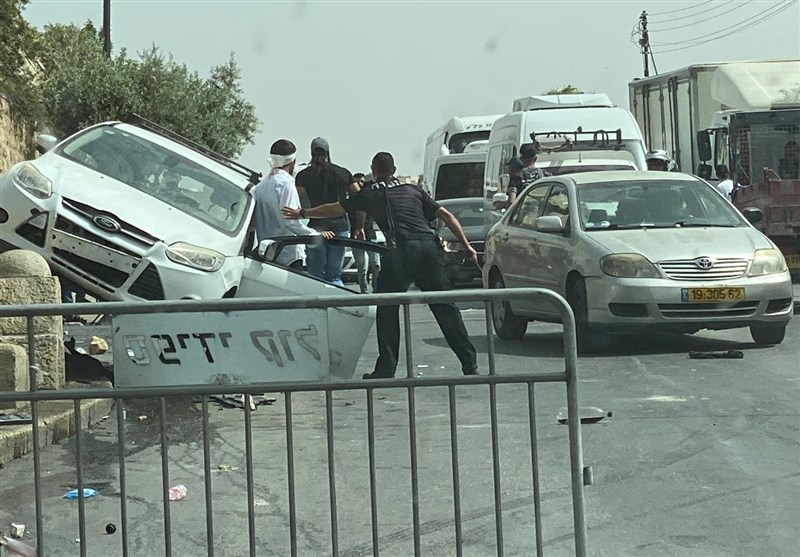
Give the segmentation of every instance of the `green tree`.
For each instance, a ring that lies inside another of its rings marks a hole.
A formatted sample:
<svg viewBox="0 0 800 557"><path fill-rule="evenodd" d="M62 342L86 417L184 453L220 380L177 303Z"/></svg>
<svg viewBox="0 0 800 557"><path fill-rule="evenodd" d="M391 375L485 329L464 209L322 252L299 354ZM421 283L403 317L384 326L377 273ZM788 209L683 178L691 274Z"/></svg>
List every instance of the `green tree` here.
<svg viewBox="0 0 800 557"><path fill-rule="evenodd" d="M585 93L573 85L569 84L559 89L557 88L547 90L542 94L547 95L551 95L574 94L580 94Z"/></svg>
<svg viewBox="0 0 800 557"><path fill-rule="evenodd" d="M138 114L229 157L238 156L246 144L252 142L259 125L254 106L245 100L240 84L241 74L233 56L225 63L213 67L206 80L154 46L138 54L138 59L130 58L125 50L110 59L104 55L101 36L88 22L82 29L73 25L54 25L46 27L41 40L42 60L46 69L43 87L45 113L56 132L63 137L100 121L123 119L131 113Z"/></svg>
<svg viewBox="0 0 800 557"><path fill-rule="evenodd" d="M35 59L37 33L22 16L22 11L30 0L0 0L0 90L11 99L17 108L27 115L33 115L39 105L39 92L36 82L34 69L29 61Z"/></svg>

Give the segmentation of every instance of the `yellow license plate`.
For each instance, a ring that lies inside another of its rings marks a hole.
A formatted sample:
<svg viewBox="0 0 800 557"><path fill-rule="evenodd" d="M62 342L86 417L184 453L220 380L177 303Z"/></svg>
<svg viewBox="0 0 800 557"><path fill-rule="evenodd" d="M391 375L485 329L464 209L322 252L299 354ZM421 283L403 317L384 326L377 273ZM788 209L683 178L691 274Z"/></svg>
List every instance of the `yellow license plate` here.
<svg viewBox="0 0 800 557"><path fill-rule="evenodd" d="M800 269L800 255L789 255L785 257L788 268L793 269Z"/></svg>
<svg viewBox="0 0 800 557"><path fill-rule="evenodd" d="M740 287L731 287L729 288L684 288L681 292L681 301L684 303L709 303L720 302L741 301L745 300L745 289Z"/></svg>

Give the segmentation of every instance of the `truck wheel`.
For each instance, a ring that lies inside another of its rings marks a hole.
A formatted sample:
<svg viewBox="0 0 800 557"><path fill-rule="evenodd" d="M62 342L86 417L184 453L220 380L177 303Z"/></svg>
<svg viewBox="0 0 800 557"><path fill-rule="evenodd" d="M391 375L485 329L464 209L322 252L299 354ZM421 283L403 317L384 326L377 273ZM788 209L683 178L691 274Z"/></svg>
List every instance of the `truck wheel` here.
<svg viewBox="0 0 800 557"><path fill-rule="evenodd" d="M573 311L575 319L578 352L585 354L597 352L606 343L607 339L606 335L597 331L592 331L588 319L588 309L585 283L582 276L571 281L567 287L567 300Z"/></svg>
<svg viewBox="0 0 800 557"><path fill-rule="evenodd" d="M494 330L498 337L504 340L518 340L523 338L526 332L527 326L527 320L514 315L511 309L509 302L492 302L493 324ZM490 287L494 289L500 289L505 288L504 281L498 272L491 280Z"/></svg>
<svg viewBox="0 0 800 557"><path fill-rule="evenodd" d="M749 327L751 336L754 342L759 345L775 345L779 344L784 340L786 328L786 324L754 324Z"/></svg>

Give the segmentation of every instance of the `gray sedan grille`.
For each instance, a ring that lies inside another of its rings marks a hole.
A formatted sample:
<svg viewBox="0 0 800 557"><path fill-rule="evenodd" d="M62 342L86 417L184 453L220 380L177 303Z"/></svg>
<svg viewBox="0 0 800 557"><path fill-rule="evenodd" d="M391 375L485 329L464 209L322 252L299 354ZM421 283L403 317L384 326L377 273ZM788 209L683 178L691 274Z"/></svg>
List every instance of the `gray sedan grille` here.
<svg viewBox="0 0 800 557"><path fill-rule="evenodd" d="M691 260L658 261L659 268L665 273L667 277L674 280L697 281L709 281L735 279L744 275L749 264L748 259L732 259L699 258ZM702 263L709 264L705 261L698 265L698 259L710 260L712 264L710 268L701 268Z"/></svg>

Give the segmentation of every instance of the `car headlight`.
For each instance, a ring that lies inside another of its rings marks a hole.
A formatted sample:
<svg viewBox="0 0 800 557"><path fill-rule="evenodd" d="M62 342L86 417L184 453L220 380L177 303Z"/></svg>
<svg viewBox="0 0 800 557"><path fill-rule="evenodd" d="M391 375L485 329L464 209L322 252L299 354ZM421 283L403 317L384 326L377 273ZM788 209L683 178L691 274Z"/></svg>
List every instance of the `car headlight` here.
<svg viewBox="0 0 800 557"><path fill-rule="evenodd" d="M215 272L221 268L225 260L225 256L216 251L182 242L178 242L169 246L166 252L167 257L173 262L204 271L211 272Z"/></svg>
<svg viewBox="0 0 800 557"><path fill-rule="evenodd" d="M451 253L455 253L459 252L463 250L463 246L461 242L455 241L442 241L442 245L445 252Z"/></svg>
<svg viewBox="0 0 800 557"><path fill-rule="evenodd" d="M760 276L785 272L787 269L787 265L784 256L778 249L771 248L769 249L760 249L755 251L753 260L750 266L748 276Z"/></svg>
<svg viewBox="0 0 800 557"><path fill-rule="evenodd" d="M25 163L20 166L13 176L13 180L18 186L39 199L46 199L52 196L52 182L31 164Z"/></svg>
<svg viewBox="0 0 800 557"><path fill-rule="evenodd" d="M640 254L632 253L625 254L614 254L603 257L600 261L601 270L606 274L611 276L625 278L659 278L660 274L649 260Z"/></svg>

